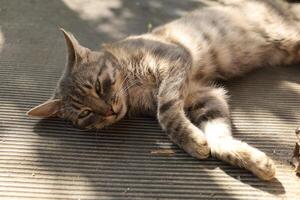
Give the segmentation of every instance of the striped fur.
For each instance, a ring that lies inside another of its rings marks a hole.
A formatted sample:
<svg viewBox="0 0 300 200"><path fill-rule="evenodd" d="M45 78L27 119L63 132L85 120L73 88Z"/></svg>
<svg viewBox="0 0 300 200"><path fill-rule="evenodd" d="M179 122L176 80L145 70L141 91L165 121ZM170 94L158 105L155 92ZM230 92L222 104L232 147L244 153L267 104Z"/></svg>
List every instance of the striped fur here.
<svg viewBox="0 0 300 200"><path fill-rule="evenodd" d="M68 62L64 74L59 82L55 93L49 101L29 111L29 115L44 117L57 116L71 120L75 124L82 128L102 128L118 121L126 115L132 115L150 113L157 116L159 122L171 140L191 155L200 159L207 158L210 154L229 163L248 169L263 180L271 180L275 175L275 167L271 159L262 152L232 137L229 110L226 93L224 89L210 83L218 79L229 79L263 66L272 66L295 63L300 61L300 24L295 14L290 10L289 5L280 1L264 0L233 0L218 6L204 8L172 22L156 28L150 33L129 37L113 43L104 45L102 50L98 52L92 51L80 45L73 35L63 30L68 49Z"/></svg>

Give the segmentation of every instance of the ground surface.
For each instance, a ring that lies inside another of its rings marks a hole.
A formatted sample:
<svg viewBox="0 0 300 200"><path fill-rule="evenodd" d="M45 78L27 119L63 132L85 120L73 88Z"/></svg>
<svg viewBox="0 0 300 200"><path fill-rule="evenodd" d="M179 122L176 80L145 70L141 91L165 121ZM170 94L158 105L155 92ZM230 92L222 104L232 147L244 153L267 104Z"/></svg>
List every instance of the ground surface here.
<svg viewBox="0 0 300 200"><path fill-rule="evenodd" d="M149 27L158 25L182 15L188 11L203 5L203 1L189 0L180 1L164 0L113 0L89 1L67 0L62 1L12 0L0 0L0 199L168 199L300 199L300 184L288 163L296 138L293 130L300 124L300 66L276 69L266 69L255 72L246 77L237 79L227 84L232 97L231 103L234 133L237 137L264 151L275 160L278 170L277 181L269 183L260 181L248 172L228 165L214 159L200 161L192 158L171 144L154 119L138 119L126 120L110 129L101 131L97 134L81 132L66 122L58 120L42 120L30 119L24 114L28 109L44 101L50 96L63 69L65 60L65 49L62 35L58 30L59 26L72 31L83 44L96 50L102 42L108 42L128 35L145 32ZM168 156L156 154L160 149L171 149L176 153Z"/></svg>

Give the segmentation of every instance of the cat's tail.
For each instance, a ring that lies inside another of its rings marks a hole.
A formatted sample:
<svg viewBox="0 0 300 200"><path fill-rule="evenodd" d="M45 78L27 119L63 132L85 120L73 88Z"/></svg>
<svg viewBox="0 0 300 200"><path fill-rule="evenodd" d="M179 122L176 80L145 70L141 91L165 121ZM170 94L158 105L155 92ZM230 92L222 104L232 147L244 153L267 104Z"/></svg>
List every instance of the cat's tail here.
<svg viewBox="0 0 300 200"><path fill-rule="evenodd" d="M236 139L231 136L231 131L230 124L226 120L219 118L204 123L202 127L206 135L207 140L210 147L212 156L236 166L239 166L247 169L260 178L264 180L272 180L275 176L275 166L273 162L266 154L244 142L240 141Z"/></svg>

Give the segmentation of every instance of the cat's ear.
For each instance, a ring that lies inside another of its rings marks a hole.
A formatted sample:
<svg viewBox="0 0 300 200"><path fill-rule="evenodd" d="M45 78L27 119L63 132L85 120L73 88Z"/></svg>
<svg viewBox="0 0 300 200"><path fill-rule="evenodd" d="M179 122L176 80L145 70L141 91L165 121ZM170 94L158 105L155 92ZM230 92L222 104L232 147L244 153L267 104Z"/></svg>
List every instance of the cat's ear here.
<svg viewBox="0 0 300 200"><path fill-rule="evenodd" d="M26 113L28 116L39 117L57 117L61 116L61 109L62 101L58 99L54 99L56 100L49 100L31 109Z"/></svg>
<svg viewBox="0 0 300 200"><path fill-rule="evenodd" d="M76 39L73 34L67 31L62 28L60 28L64 36L67 48L68 54L68 66L71 67L77 62L79 62L83 60L88 57L88 53L91 51L89 49L82 46L79 43Z"/></svg>

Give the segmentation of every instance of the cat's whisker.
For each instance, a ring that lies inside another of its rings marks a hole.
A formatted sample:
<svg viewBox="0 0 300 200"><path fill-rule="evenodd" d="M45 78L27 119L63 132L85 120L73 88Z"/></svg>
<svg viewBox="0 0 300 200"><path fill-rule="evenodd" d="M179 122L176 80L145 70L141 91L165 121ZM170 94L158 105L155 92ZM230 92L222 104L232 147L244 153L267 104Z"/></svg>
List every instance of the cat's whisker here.
<svg viewBox="0 0 300 200"><path fill-rule="evenodd" d="M136 85L136 84L140 81L137 80L133 81L130 85L125 88L123 88L123 90L119 93L121 94L117 94L120 96L124 94L126 92L132 87Z"/></svg>
<svg viewBox="0 0 300 200"><path fill-rule="evenodd" d="M125 77L121 84L120 83L120 87L119 87L117 92L115 93L118 93L122 90L125 83L128 79L129 75L125 76Z"/></svg>
<svg viewBox="0 0 300 200"><path fill-rule="evenodd" d="M121 85L122 88L124 84L128 79L129 75L127 74L124 78L120 85Z"/></svg>

